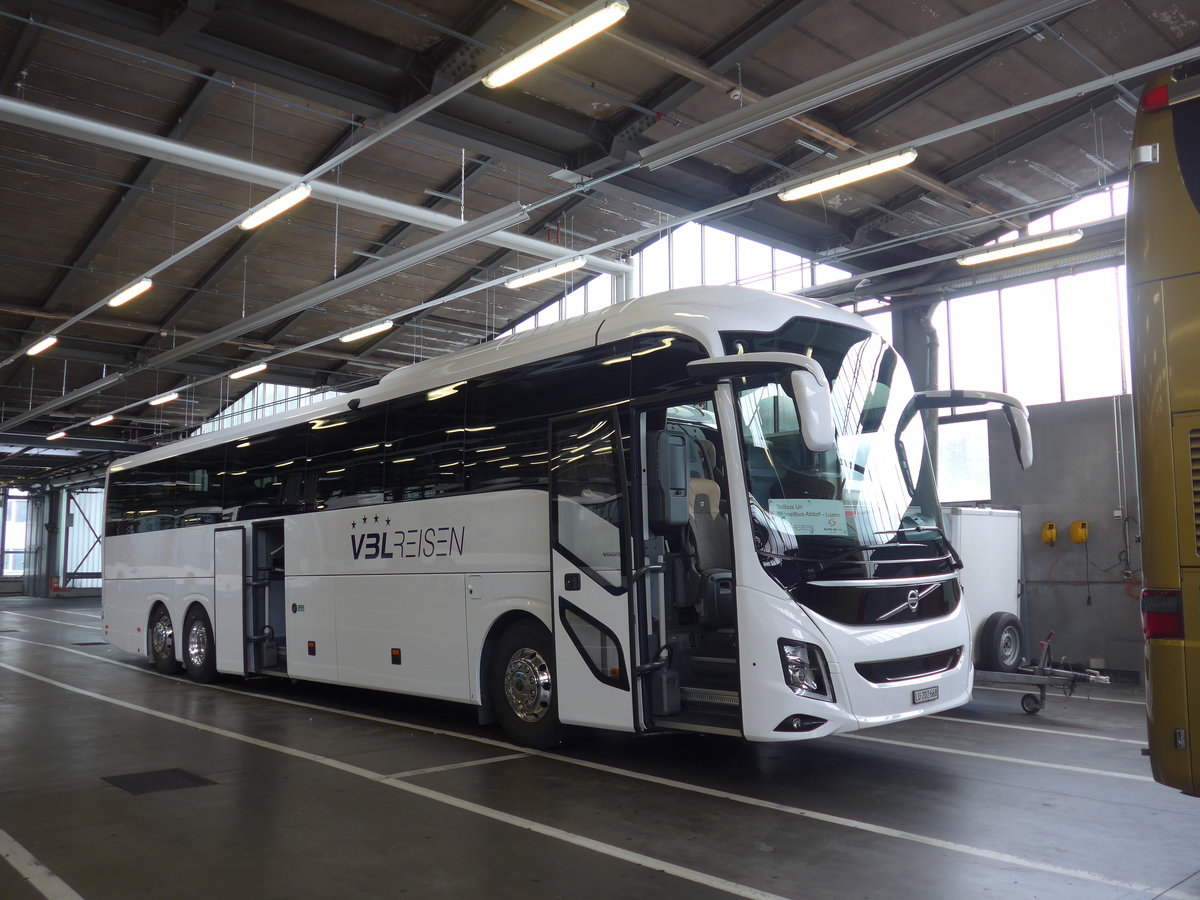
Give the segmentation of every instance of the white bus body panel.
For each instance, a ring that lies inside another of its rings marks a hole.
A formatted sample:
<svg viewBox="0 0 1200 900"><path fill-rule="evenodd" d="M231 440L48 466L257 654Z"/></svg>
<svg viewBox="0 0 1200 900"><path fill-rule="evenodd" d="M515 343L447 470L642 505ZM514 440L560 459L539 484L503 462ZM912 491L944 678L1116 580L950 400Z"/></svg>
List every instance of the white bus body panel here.
<svg viewBox="0 0 1200 900"><path fill-rule="evenodd" d="M497 618L513 608L531 612L549 627L547 494L541 490L518 490L485 495L464 495L312 513L285 519L288 676L403 692L444 699L480 703L478 659L488 631ZM399 649L399 663L393 663L392 648Z"/></svg>
<svg viewBox="0 0 1200 900"><path fill-rule="evenodd" d="M239 526L231 528L218 528L212 535L214 562L214 601L210 619L213 629L218 671L241 674L246 671L244 631L244 589L248 528ZM177 632L182 634L183 621L177 621Z"/></svg>
<svg viewBox="0 0 1200 900"><path fill-rule="evenodd" d="M962 706L971 699L972 677L968 619L961 605L949 617L887 628L843 625L807 612L789 598L782 598L773 583L766 591L738 585L740 667L743 728L746 738L757 741L795 741L797 734L774 731L790 715L803 714L827 720L827 724L800 736L815 737L861 729ZM777 641L782 636L820 645L828 660L836 703L796 695L784 681ZM854 667L857 663L910 657L961 646L965 650L957 666L949 671L888 684L876 684L864 679ZM939 700L929 703L913 704L913 690L937 685Z"/></svg>
<svg viewBox="0 0 1200 900"><path fill-rule="evenodd" d="M102 592L104 638L121 650L142 656L147 656L147 629L150 611L156 602L163 603L170 615L177 636L182 634L186 610L194 603L201 603L211 616L213 608L213 563L211 530L204 528L166 530L105 538ZM177 637L175 644L177 657L181 658L182 640ZM182 539L181 532L189 532Z"/></svg>
<svg viewBox="0 0 1200 900"><path fill-rule="evenodd" d="M969 619L961 603L950 616L891 627L843 625L809 612L790 597L760 563L749 525L750 516L743 500L748 492L742 467L729 467L732 536L735 550L740 690L743 734L753 741L787 741L851 731L958 707L970 701L973 677ZM785 682L778 644L781 637L820 645L829 664L835 702L797 696ZM862 677L855 668L856 663L908 658L957 648L964 648L957 666L947 672L878 685ZM788 716L801 714L827 720L826 724L802 734L775 730ZM735 421L732 394L724 387L717 392L717 401L726 421ZM938 701L913 704L913 690L937 685ZM727 431L724 436L727 459L739 453L736 436ZM914 582L927 583L929 579L914 578Z"/></svg>
<svg viewBox="0 0 1200 900"><path fill-rule="evenodd" d="M518 490L485 495L460 495L419 501L323 511L284 519L288 663L288 676L479 703L479 660L488 632L499 617L515 609L536 616L550 630L548 500L544 490ZM247 552L254 520L228 525L198 526L107 538L103 600L106 640L124 651L145 656L148 612L157 600L165 604L180 637L189 605L200 602L209 614L217 639L218 671L244 675L244 588L232 555ZM392 664L391 648L400 649L400 664ZM220 550L222 563L214 567L214 545Z"/></svg>

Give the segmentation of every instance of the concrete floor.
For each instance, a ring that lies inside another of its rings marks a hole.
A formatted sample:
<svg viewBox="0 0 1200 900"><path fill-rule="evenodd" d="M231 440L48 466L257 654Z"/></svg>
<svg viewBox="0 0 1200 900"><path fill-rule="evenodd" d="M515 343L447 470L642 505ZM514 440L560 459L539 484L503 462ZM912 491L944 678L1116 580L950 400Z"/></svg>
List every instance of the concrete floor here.
<svg viewBox="0 0 1200 900"><path fill-rule="evenodd" d="M270 680L224 681L212 688L161 675L100 642L98 600L0 599L0 898L7 900L135 898L643 898L1089 898L1163 897L1200 899L1200 801L1155 784L1139 751L1144 733L1140 692L1127 686L1099 686L1069 699L1054 697L1036 718L1021 713L1018 693L979 688L972 704L951 714L815 742L765 746L694 735L641 738L582 731L562 753L538 754L504 743L498 730L478 727L469 708L376 693ZM105 778L176 769L213 783L133 794Z"/></svg>

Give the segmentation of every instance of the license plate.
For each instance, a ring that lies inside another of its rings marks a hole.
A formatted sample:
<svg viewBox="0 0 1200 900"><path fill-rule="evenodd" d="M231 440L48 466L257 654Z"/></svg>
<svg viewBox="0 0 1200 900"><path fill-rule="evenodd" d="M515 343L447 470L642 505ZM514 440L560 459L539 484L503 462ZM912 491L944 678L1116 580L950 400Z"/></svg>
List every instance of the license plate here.
<svg viewBox="0 0 1200 900"><path fill-rule="evenodd" d="M913 704L920 704L939 699L939 686L928 687L914 690L912 696L912 700Z"/></svg>

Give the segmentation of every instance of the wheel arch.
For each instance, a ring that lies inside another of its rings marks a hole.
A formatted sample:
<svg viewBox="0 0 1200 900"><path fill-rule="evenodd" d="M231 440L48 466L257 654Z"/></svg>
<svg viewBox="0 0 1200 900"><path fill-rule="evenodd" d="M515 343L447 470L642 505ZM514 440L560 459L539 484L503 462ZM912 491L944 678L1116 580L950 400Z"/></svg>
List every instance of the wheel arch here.
<svg viewBox="0 0 1200 900"><path fill-rule="evenodd" d="M482 645L479 659L477 687L481 701L478 714L480 725L496 724L497 720L491 698L489 675L493 661L495 647L501 635L512 626L521 621L533 622L550 631L549 627L543 619L528 609L510 609L496 618L489 627Z"/></svg>

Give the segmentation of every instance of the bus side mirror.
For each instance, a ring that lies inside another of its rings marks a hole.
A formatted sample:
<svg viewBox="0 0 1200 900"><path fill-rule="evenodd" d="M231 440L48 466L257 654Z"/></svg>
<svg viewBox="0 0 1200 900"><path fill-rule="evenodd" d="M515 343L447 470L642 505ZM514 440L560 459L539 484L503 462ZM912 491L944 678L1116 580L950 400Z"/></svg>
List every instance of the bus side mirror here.
<svg viewBox="0 0 1200 900"><path fill-rule="evenodd" d="M1033 463L1033 440L1027 411L1023 405L1019 403L1015 405L1004 404L1003 409L1009 424L1018 461L1022 469L1028 469Z"/></svg>
<svg viewBox="0 0 1200 900"><path fill-rule="evenodd" d="M1022 469L1028 469L1033 463L1033 444L1027 409L1022 402L1010 395L999 392L966 390L918 391L902 413L897 433L901 432L916 411L924 409L963 407L996 403L1002 407L1009 425L1017 458Z"/></svg>
<svg viewBox="0 0 1200 900"><path fill-rule="evenodd" d="M826 452L834 446L835 440L831 395L828 382L807 368L796 368L790 372L790 384L803 439L807 449L813 452Z"/></svg>
<svg viewBox="0 0 1200 900"><path fill-rule="evenodd" d="M813 452L826 452L835 445L831 390L827 379L819 363L810 357L795 353L773 352L755 352L693 361L687 364L688 373L700 380L705 380L766 374L786 380L783 386L791 393L806 448Z"/></svg>

